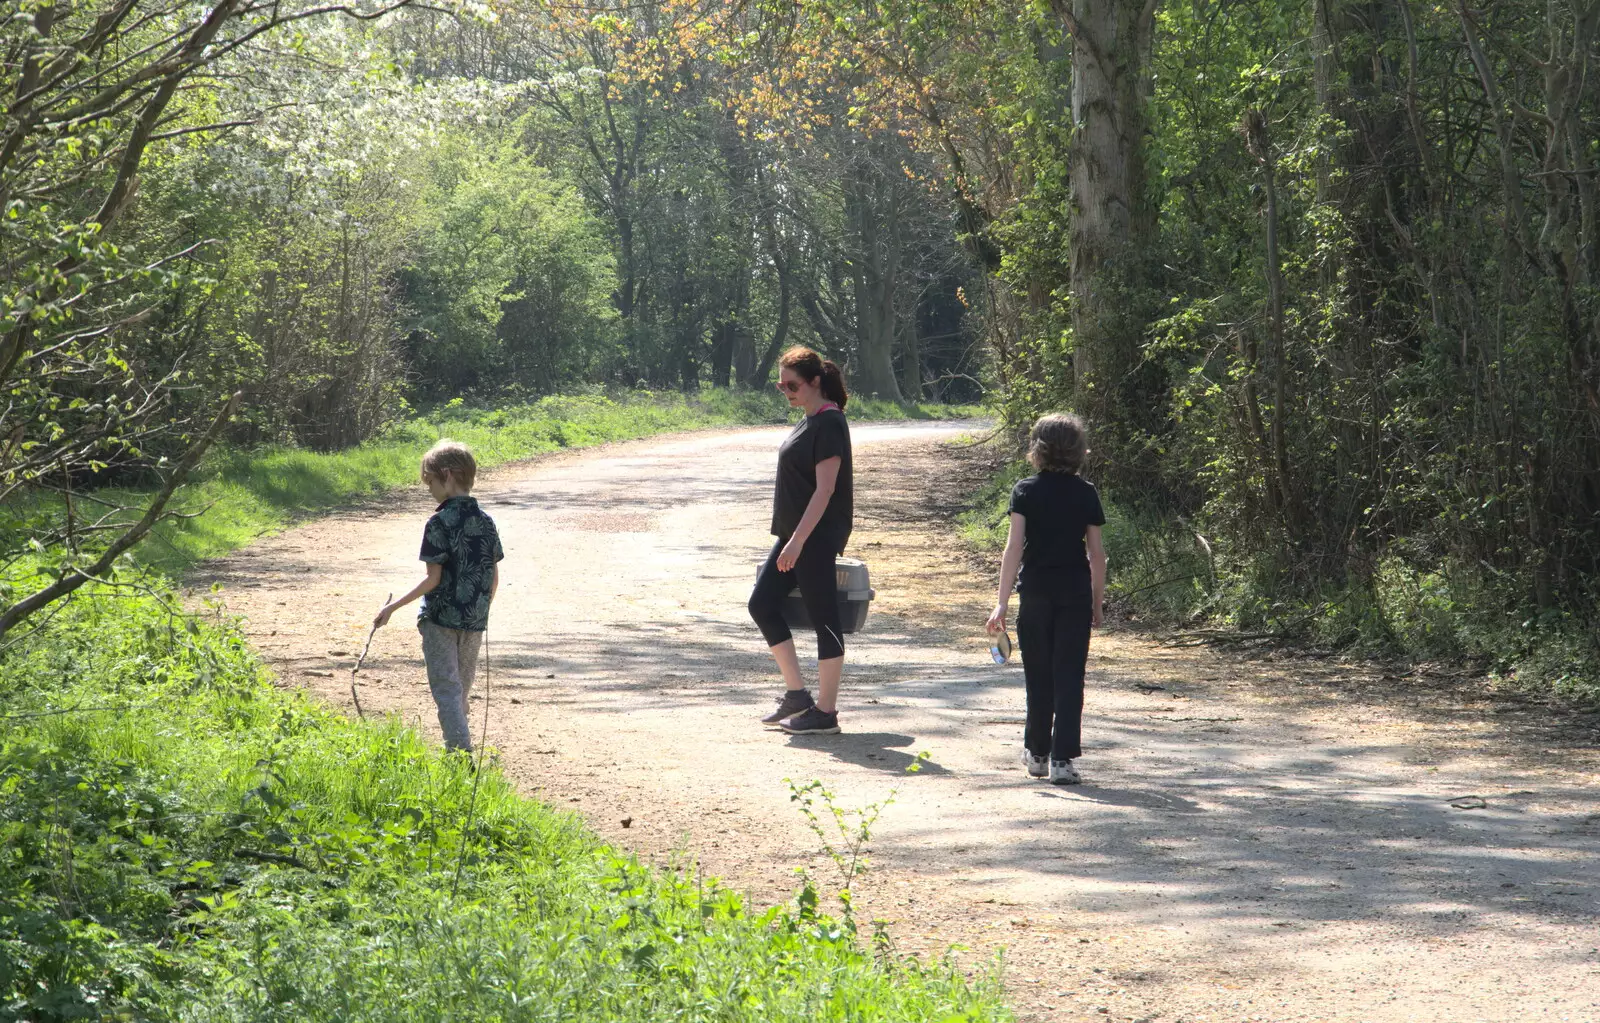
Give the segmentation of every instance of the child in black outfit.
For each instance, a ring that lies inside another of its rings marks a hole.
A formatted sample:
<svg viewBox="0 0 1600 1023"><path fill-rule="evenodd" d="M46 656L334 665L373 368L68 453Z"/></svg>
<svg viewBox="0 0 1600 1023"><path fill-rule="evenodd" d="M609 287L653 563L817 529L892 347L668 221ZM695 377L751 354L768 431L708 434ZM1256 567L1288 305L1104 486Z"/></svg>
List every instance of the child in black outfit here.
<svg viewBox="0 0 1600 1023"><path fill-rule="evenodd" d="M1002 562L997 604L986 625L990 634L1004 631L1014 583L1021 597L1017 628L1023 661L1027 700L1023 761L1030 775L1059 784L1075 784L1082 780L1072 761L1081 756L1080 739L1086 665L1091 627L1101 627L1106 564L1100 529L1106 521L1096 488L1078 475L1087 453L1085 424L1075 415L1051 414L1038 419L1031 433L1028 457L1037 473L1016 483L1010 502L1010 528Z"/></svg>

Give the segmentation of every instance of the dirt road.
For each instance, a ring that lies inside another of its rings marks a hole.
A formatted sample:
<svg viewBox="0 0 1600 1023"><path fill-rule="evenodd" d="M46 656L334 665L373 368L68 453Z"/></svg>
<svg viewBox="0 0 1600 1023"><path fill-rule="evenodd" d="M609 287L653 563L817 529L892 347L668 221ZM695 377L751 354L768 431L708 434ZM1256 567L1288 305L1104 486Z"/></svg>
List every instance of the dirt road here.
<svg viewBox="0 0 1600 1023"><path fill-rule="evenodd" d="M757 724L780 685L743 607L765 537L778 429L701 434L621 445L485 474L477 494L499 523L508 554L489 641L494 674L489 737L526 791L579 812L605 837L657 861L682 851L762 903L788 897L803 866L826 887L831 869L793 806L785 779L824 779L849 807L899 794L873 837L874 869L860 889L863 916L884 918L901 949L924 954L963 944L960 961L975 968L1004 948L1007 983L1021 1020L1562 1022L1600 1023L1600 771L1591 730L1541 730L1539 710L1470 698L1419 675L1398 682L1363 664L1222 657L1114 630L1095 639L1080 788L1056 788L1027 779L1017 762L1023 701L1019 668L990 665L980 631L993 586L953 541L942 516L975 471L971 456L944 444L961 425L857 425L858 524L851 552L870 561L879 595L867 631L849 644L841 737L787 737ZM353 512L295 529L214 566L227 602L284 678L348 707L347 668L383 595L414 583L425 493L391 508ZM365 709L399 713L437 735L415 633L397 620L377 641L361 687ZM903 772L920 750L931 755L920 774Z"/></svg>

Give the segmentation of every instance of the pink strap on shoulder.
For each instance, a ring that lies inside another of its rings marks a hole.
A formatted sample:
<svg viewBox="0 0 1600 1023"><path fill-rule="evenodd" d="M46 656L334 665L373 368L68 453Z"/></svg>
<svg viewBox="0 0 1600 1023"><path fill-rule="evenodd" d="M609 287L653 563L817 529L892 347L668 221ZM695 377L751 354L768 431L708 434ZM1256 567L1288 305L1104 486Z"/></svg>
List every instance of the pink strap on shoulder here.
<svg viewBox="0 0 1600 1023"><path fill-rule="evenodd" d="M816 415L831 409L842 411L839 405L830 401L825 403L817 409Z"/></svg>

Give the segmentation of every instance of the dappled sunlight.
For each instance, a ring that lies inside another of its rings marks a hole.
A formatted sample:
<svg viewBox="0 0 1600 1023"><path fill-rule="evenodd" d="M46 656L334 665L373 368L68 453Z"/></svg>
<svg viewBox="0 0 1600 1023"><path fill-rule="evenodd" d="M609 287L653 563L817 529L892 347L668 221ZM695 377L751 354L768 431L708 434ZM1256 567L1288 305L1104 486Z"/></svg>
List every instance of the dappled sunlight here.
<svg viewBox="0 0 1600 1023"><path fill-rule="evenodd" d="M502 588L491 625L488 739L526 790L581 814L604 836L659 859L686 856L773 903L791 896L797 866L825 878L828 870L790 800L789 783L821 778L846 808L888 803L871 838L873 872L856 884L858 898L912 949L1006 946L1020 976L1138 936L1144 990L1213 967L1266 984L1313 967L1338 984L1393 963L1413 941L1486 943L1526 970L1584 970L1573 941L1597 919L1600 793L1576 780L1512 767L1462 743L1459 717L1403 714L1348 697L1345 689L1277 686L1274 666L1161 647L1132 633L1100 633L1091 654L1081 786L1053 786L1027 778L1018 762L1024 705L1020 664L992 665L980 627L993 583L929 532L923 479L901 472L910 437L946 436L954 427L857 425L859 517L850 551L867 559L878 594L865 631L848 638L840 736L788 736L758 724L779 690L776 671L744 609L757 562L765 555L772 451L783 431L760 430L623 447L487 482L479 496L507 539ZM422 507L300 528L218 566L225 603L245 619L285 677L349 706L347 656L383 592L408 583ZM409 625L382 632L358 683L364 708L436 728ZM796 636L805 672L814 671L812 638ZM481 681L473 700L475 730L483 712Z"/></svg>

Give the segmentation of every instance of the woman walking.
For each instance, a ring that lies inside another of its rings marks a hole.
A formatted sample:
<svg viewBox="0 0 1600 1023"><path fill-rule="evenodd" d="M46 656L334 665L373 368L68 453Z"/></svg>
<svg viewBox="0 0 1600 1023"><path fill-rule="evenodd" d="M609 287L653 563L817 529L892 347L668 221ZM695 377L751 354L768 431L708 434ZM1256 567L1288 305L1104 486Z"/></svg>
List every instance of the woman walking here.
<svg viewBox="0 0 1600 1023"><path fill-rule="evenodd" d="M747 608L770 647L786 686L776 710L762 719L792 734L838 734L837 700L844 655L840 609L838 605L835 558L844 548L853 526L852 456L849 429L843 410L848 398L840 369L804 347L794 347L781 356L778 386L792 407L804 409L804 417L780 447L771 531L777 540L759 574ZM805 686L792 634L782 614L783 601L797 583L817 636L819 692L815 701Z"/></svg>
<svg viewBox="0 0 1600 1023"><path fill-rule="evenodd" d="M1028 457L1037 474L1017 482L1011 497L1009 534L1002 560L997 604L986 625L990 634L1005 630L1011 592L1021 570L1017 630L1023 659L1027 706L1023 762L1030 775L1059 784L1075 784L1082 780L1072 761L1081 756L1080 740L1086 666L1091 628L1101 626L1106 567L1101 531L1105 519L1096 488L1078 476L1087 453L1085 425L1076 415L1054 414L1041 417L1032 428Z"/></svg>

